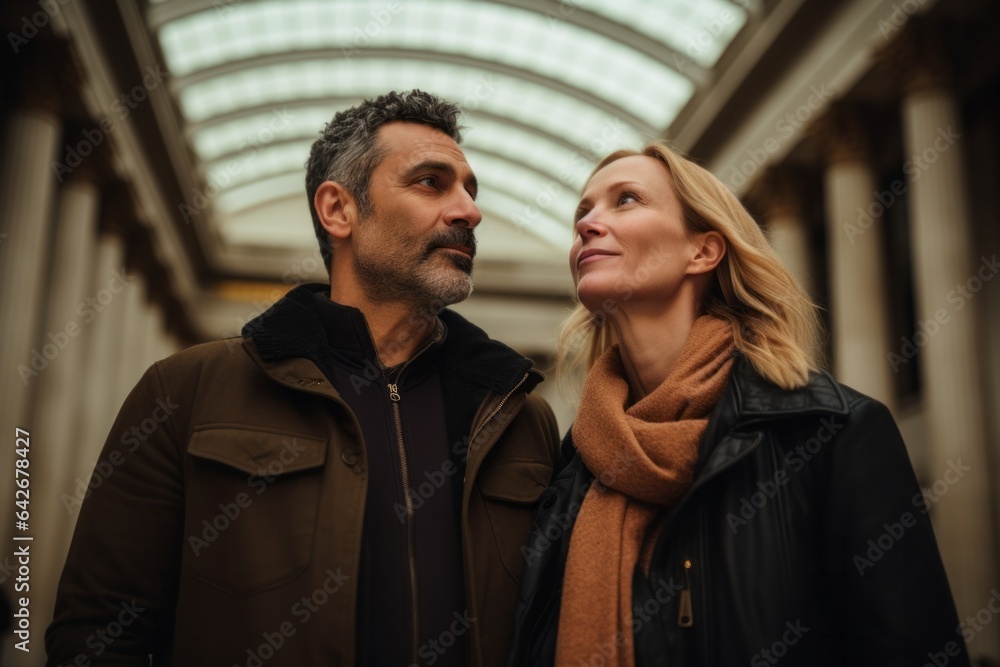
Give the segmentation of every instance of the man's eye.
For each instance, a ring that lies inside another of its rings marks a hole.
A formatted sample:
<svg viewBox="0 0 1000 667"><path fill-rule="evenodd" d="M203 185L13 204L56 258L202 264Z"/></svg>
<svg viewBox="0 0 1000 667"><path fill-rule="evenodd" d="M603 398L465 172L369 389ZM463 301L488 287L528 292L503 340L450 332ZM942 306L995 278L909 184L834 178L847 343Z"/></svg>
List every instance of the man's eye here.
<svg viewBox="0 0 1000 667"><path fill-rule="evenodd" d="M434 187L437 185L438 181L437 177L432 175L427 176L423 177L416 182L426 185L430 187Z"/></svg>

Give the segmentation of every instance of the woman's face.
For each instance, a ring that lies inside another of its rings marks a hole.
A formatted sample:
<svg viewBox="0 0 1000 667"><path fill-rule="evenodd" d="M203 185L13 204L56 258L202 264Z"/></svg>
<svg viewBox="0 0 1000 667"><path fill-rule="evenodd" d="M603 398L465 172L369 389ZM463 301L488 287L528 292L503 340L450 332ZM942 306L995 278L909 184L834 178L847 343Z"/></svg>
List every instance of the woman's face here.
<svg viewBox="0 0 1000 667"><path fill-rule="evenodd" d="M684 224L682 206L673 189L672 180L663 163L649 156L629 156L610 163L595 174L586 186L575 216L576 238L570 252L570 265L580 302L592 312L604 309L609 316L622 306L637 306L650 302L664 304L673 298L688 270L689 263L697 250Z"/></svg>

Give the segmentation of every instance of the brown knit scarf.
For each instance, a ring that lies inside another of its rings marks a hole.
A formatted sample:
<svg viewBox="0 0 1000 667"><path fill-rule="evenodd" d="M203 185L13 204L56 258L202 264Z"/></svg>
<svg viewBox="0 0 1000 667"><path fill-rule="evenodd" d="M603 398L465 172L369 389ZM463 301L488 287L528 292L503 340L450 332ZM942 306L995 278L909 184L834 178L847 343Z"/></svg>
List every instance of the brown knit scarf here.
<svg viewBox="0 0 1000 667"><path fill-rule="evenodd" d="M713 316L698 317L674 368L661 386L626 410L629 390L617 345L598 359L586 378L576 421L572 429L573 440L586 466L597 477L585 497L570 539L557 641L556 666L578 667L582 665L633 666L632 579L644 545L662 509L672 506L690 489L700 440L711 412L727 385L732 362L733 342L730 323Z"/></svg>

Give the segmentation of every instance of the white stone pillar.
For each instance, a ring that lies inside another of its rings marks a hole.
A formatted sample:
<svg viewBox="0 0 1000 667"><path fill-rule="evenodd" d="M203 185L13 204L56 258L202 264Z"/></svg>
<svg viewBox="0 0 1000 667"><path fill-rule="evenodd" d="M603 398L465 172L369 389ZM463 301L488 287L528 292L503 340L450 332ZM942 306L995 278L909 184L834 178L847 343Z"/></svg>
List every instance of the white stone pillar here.
<svg viewBox="0 0 1000 667"><path fill-rule="evenodd" d="M91 278L86 319L89 319L87 359L82 389L84 393L78 440L77 458L74 464L74 476L87 481L122 402L118 398L120 354L125 309L123 296L128 280L125 274L123 241L118 235L107 233L98 240L95 268Z"/></svg>
<svg viewBox="0 0 1000 667"><path fill-rule="evenodd" d="M167 357L172 352L167 350L167 336L165 315L162 304L156 303L151 304L150 325L147 331L145 362L147 368L154 363Z"/></svg>
<svg viewBox="0 0 1000 667"><path fill-rule="evenodd" d="M904 134L904 157L918 167L911 175L908 190L918 325L912 340L919 349L923 397L929 438L928 473L947 493L938 496L933 511L934 526L961 619L973 616L990 601L992 590L1000 584L994 529L996 518L990 499L990 473L986 438L980 351L977 346L976 323L981 304L977 296L987 280L1000 280L980 255L993 256L995 250L974 247L972 221L967 200L965 166L966 140L955 96L948 87L944 59L928 33L911 29L899 46L900 50L909 48L902 111ZM969 644L973 657L1000 657L1000 623L986 624ZM948 471L959 463L969 468L953 483L955 473Z"/></svg>
<svg viewBox="0 0 1000 667"><path fill-rule="evenodd" d="M132 279L122 296L124 308L124 324L118 335L120 355L116 394L119 405L124 400L140 378L146 369L144 358L149 312L146 300L146 278L134 271Z"/></svg>
<svg viewBox="0 0 1000 667"><path fill-rule="evenodd" d="M883 274L884 259L883 234L879 220L866 222L865 218L877 192L875 175L867 159L864 131L857 115L835 106L820 123L819 132L825 145L828 162L824 175L831 321L835 374L838 380L892 407L894 403L892 372L886 356L889 345L889 329L886 287Z"/></svg>
<svg viewBox="0 0 1000 667"><path fill-rule="evenodd" d="M0 162L0 320L3 324L3 333L0 337L0 394L4 403L0 415L0 435L3 445L0 457L0 499L9 509L13 499L13 474L5 474L14 469L14 440L16 427L31 429L30 414L34 375L32 353L34 349L41 355L38 333L42 318L44 270L48 263L48 245L51 238L51 216L55 182L51 164L56 159L61 129L60 119L53 111L36 106L17 109L8 116L2 130ZM13 526L13 511L6 511L0 520L0 535L5 541L0 556L8 552L9 536ZM35 366L44 367L47 359L40 355Z"/></svg>
<svg viewBox="0 0 1000 667"><path fill-rule="evenodd" d="M87 387L83 377L86 347L84 333L87 327L78 309L88 295L93 267L99 192L96 178L87 172L72 175L60 192L53 243L46 311L42 342L59 350L36 380L36 407L32 421L36 434L34 450L37 464L32 466L32 513L35 525L34 559L37 580L46 584L38 587L32 598L32 612L39 627L46 627L50 620L55 597L55 583L59 578L71 535L72 525L69 512L60 497L64 493L73 495L73 464L77 447L76 420Z"/></svg>
<svg viewBox="0 0 1000 667"><path fill-rule="evenodd" d="M812 298L816 298L814 269L807 228L802 214L801 191L801 182L795 173L786 169L770 168L755 186L748 198L757 213L764 217L768 239L776 252L804 289Z"/></svg>

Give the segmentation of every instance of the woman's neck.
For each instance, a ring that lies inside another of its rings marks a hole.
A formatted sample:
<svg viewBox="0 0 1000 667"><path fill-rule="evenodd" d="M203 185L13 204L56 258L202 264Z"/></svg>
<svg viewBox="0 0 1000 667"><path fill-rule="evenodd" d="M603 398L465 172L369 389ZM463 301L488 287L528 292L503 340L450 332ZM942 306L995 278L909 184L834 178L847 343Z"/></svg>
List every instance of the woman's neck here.
<svg viewBox="0 0 1000 667"><path fill-rule="evenodd" d="M661 303L645 309L620 310L612 320L617 335L623 367L630 390L631 403L637 402L659 387L667 378L674 367L687 340L698 314L695 303L679 300L665 309Z"/></svg>

